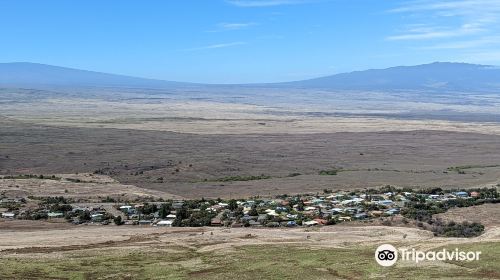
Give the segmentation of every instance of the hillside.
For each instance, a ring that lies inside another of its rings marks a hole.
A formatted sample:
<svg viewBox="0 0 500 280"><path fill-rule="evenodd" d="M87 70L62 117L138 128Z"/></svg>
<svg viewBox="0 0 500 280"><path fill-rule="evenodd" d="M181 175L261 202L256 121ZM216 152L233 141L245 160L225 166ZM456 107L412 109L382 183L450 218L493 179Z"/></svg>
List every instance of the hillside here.
<svg viewBox="0 0 500 280"><path fill-rule="evenodd" d="M308 88L322 88L340 90L433 90L440 89L458 91L495 91L500 89L500 68L491 66L460 63L437 62L435 63L413 66L401 66L384 69L377 69L340 74L301 81L278 84L280 86Z"/></svg>
<svg viewBox="0 0 500 280"><path fill-rule="evenodd" d="M0 63L0 86L32 87L43 86L63 86L126 87L149 88L177 88L196 85L207 88L223 88L235 91L245 88L291 88L314 89L342 90L383 91L398 91L402 90L417 91L427 91L431 90L467 92L498 92L500 88L500 68L492 66L461 63L438 62L414 66L400 66L384 69L375 69L345 73L305 80L280 83L258 84L219 85L185 83L133 77L42 64L22 62L15 63Z"/></svg>
<svg viewBox="0 0 500 280"><path fill-rule="evenodd" d="M6 86L35 86L39 85L60 86L85 86L108 87L155 87L159 88L186 85L183 83L141 78L119 75L61 67L35 63L21 62L15 63L0 63L0 85Z"/></svg>

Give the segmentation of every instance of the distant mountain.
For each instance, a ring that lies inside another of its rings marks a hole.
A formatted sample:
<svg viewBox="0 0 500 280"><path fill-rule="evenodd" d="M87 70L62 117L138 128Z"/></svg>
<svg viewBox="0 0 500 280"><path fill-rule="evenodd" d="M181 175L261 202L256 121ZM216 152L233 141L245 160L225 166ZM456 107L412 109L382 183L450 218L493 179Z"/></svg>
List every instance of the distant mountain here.
<svg viewBox="0 0 500 280"><path fill-rule="evenodd" d="M66 86L126 87L149 88L168 88L189 86L214 87L221 87L230 88L235 90L241 87L303 88L337 90L395 91L404 90L440 90L486 92L500 92L500 68L492 66L461 63L455 63L439 62L415 66L401 66L384 69L377 69L340 74L307 80L282 83L260 84L221 85L195 84L140 78L82 70L34 63L20 62L22 63L0 63L0 86Z"/></svg>
<svg viewBox="0 0 500 280"><path fill-rule="evenodd" d="M141 78L119 75L96 72L35 63L20 62L14 63L0 63L0 86L4 85L15 86L35 86L39 85L46 86L86 86L109 87L150 87L159 88L186 85L185 83L173 82L158 80Z"/></svg>
<svg viewBox="0 0 500 280"><path fill-rule="evenodd" d="M434 63L415 66L401 66L384 69L378 69L339 74L335 75L300 81L276 84L280 86L284 86L306 88L319 88L341 90L433 90L431 89L466 91L495 91L500 92L500 68L491 66L460 63L438 62Z"/></svg>

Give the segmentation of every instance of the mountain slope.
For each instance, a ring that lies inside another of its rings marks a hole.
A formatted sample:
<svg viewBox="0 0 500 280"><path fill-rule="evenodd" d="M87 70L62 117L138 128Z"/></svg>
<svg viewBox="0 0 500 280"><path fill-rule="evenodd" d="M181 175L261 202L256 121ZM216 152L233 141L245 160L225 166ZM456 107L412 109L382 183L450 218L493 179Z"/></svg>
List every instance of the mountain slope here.
<svg viewBox="0 0 500 280"><path fill-rule="evenodd" d="M229 87L233 89L253 87L301 88L339 90L390 91L406 90L446 90L468 92L500 92L500 68L491 66L460 63L437 62L435 63L413 66L401 66L384 69L377 69L340 74L307 80L282 83L259 84L220 85L197 84L174 82L125 76L33 63L0 63L0 86L27 86L34 87L38 85L61 86L129 87L148 88L161 88L180 87L194 85L205 87Z"/></svg>
<svg viewBox="0 0 500 280"><path fill-rule="evenodd" d="M464 91L494 91L500 89L500 68L490 66L459 63L453 63L438 62L434 63L415 66L401 66L384 69L360 71L340 74L296 82L282 83L281 86L286 86L306 88L321 88L345 90L417 90L442 89Z"/></svg>
<svg viewBox="0 0 500 280"><path fill-rule="evenodd" d="M34 86L39 85L64 86L79 86L130 87L166 87L183 85L185 83L163 81L161 80L148 79L89 71L49 65L35 63L21 62L15 63L0 63L0 85Z"/></svg>

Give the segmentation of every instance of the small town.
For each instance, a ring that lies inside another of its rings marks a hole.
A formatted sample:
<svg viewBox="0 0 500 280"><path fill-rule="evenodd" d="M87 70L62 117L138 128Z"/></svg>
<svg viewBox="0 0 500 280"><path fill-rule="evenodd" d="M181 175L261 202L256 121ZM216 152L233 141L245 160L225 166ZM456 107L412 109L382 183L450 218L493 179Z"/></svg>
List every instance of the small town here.
<svg viewBox="0 0 500 280"><path fill-rule="evenodd" d="M226 227L303 227L324 226L347 222L379 222L383 225L402 224L414 224L425 229L426 225L435 225L430 229L437 234L443 229L436 229L436 221L432 220L432 215L445 212L452 207L467 207L487 203L496 203L500 201L497 188L489 188L462 190L444 190L440 188L415 191L408 188L403 189L388 186L377 189L370 189L359 191L345 191L333 192L326 189L322 193L297 195L283 195L272 198L234 199L227 200L215 199L156 201L147 201L122 202L108 197L99 203L76 203L65 197L29 197L13 198L1 197L0 202L0 212L2 219L45 220L56 222L68 222L78 225L129 225L167 227L197 227L201 226ZM482 234L481 224L470 224L476 231L471 236ZM447 234L452 237L457 233Z"/></svg>

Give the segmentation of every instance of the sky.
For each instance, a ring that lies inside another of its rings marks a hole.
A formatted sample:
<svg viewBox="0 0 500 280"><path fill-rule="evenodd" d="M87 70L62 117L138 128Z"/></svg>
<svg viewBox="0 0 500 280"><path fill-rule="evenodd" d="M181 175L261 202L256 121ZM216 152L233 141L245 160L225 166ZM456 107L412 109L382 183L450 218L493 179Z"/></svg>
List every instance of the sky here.
<svg viewBox="0 0 500 280"><path fill-rule="evenodd" d="M500 65L500 0L426 0L410 1L388 0L140 0L92 0L78 1L56 0L45 1L33 0L0 0L0 62L34 62L111 73L166 80L209 83L241 83L291 81L359 70L405 65L413 65L442 61Z"/></svg>

